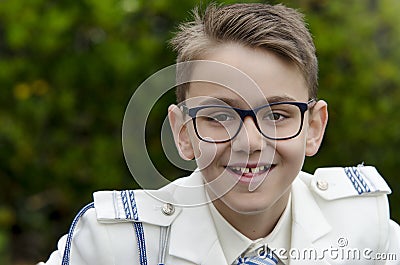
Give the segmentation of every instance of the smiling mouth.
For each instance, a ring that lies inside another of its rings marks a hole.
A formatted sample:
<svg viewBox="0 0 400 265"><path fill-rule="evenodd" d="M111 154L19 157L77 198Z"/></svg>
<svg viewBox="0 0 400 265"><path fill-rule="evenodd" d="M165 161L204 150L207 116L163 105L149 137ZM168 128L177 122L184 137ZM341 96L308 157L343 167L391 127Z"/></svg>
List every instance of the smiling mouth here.
<svg viewBox="0 0 400 265"><path fill-rule="evenodd" d="M262 174L270 170L274 165L263 165L265 166L251 167L243 167L231 166L227 166L228 170L229 169L236 174L244 176L247 175Z"/></svg>

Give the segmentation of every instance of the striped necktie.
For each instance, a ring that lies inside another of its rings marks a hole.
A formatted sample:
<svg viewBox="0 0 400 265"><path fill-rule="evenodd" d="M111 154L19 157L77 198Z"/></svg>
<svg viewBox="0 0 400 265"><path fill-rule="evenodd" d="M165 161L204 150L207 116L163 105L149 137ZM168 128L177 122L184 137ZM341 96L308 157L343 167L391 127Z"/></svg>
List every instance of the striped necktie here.
<svg viewBox="0 0 400 265"><path fill-rule="evenodd" d="M258 251L258 254L252 252L253 255L248 255L250 256L245 255L244 257L239 257L234 263L234 265L276 265L278 264L278 260L274 254L273 252L268 249L266 250L268 251Z"/></svg>

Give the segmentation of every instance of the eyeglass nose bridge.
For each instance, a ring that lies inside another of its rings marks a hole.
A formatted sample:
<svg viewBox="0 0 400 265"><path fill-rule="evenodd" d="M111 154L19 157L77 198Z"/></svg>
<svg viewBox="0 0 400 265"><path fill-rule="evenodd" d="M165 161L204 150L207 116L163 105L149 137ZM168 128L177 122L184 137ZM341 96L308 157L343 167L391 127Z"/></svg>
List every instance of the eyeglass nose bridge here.
<svg viewBox="0 0 400 265"><path fill-rule="evenodd" d="M244 121L244 119L249 116L252 118L255 123L256 123L256 114L255 110L249 109L250 110L246 110L235 108L234 109L239 115L243 123Z"/></svg>
<svg viewBox="0 0 400 265"><path fill-rule="evenodd" d="M258 123L256 114L258 110L259 109L252 109L246 110L235 108L233 108L238 114L241 120L241 122L237 132L232 138L232 140L238 135L242 128L246 117L251 117L259 133L265 137L266 137L264 133L261 130Z"/></svg>

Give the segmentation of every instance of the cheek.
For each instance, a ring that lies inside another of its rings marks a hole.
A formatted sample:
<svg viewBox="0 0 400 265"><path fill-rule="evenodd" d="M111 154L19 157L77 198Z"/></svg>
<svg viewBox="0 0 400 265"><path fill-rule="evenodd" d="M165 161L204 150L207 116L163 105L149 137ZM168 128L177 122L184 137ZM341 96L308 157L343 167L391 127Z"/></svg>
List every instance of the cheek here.
<svg viewBox="0 0 400 265"><path fill-rule="evenodd" d="M203 170L220 163L220 159L225 153L227 148L227 144L220 143L218 144L206 142L198 139L193 130L188 134L190 134L192 147L194 151L196 162L199 169Z"/></svg>
<svg viewBox="0 0 400 265"><path fill-rule="evenodd" d="M196 150L195 155L196 153L196 162L197 164L200 169L204 169L208 167L216 160L217 154L217 148L216 144L202 141L198 141L197 143Z"/></svg>
<svg viewBox="0 0 400 265"><path fill-rule="evenodd" d="M306 139L304 134L300 134L299 136L293 139L286 141L281 142L277 144L276 150L283 162L289 168L295 170L301 170L304 161L306 148Z"/></svg>

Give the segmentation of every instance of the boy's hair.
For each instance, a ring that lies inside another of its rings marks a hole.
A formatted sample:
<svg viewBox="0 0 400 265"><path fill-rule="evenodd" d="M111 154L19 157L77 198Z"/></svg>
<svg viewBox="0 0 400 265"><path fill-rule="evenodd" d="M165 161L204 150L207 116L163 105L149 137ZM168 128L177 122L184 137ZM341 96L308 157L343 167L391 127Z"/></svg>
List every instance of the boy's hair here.
<svg viewBox="0 0 400 265"><path fill-rule="evenodd" d="M184 62L194 60L201 60L209 49L222 44L231 42L238 43L245 46L254 48L259 47L276 53L288 59L296 64L301 72L307 84L310 98L316 98L318 87L318 64L315 52L315 47L311 35L304 21L303 15L295 10L282 5L256 4L248 4L218 5L214 3L207 7L203 16L199 14L198 8L193 10L194 20L180 25L177 34L170 42L172 46L177 52L177 62ZM188 84L184 84L177 87L176 94L178 103L185 100Z"/></svg>

